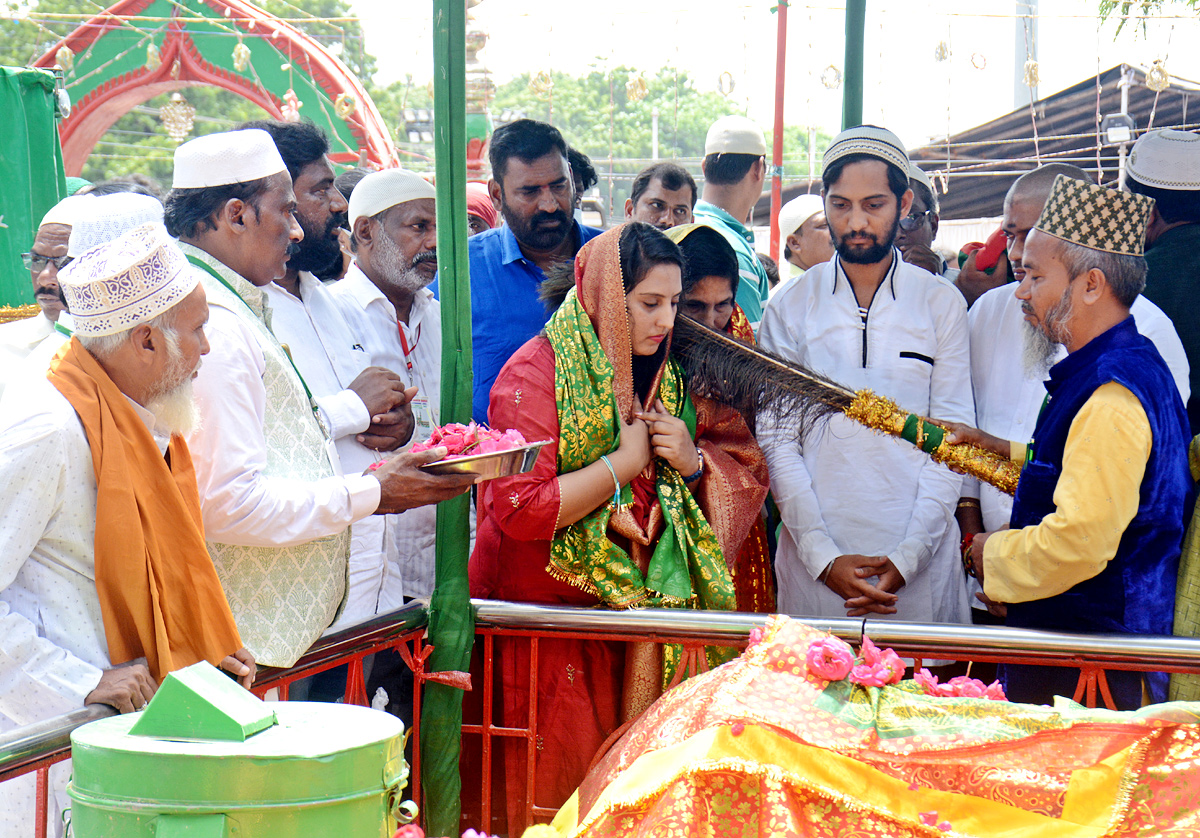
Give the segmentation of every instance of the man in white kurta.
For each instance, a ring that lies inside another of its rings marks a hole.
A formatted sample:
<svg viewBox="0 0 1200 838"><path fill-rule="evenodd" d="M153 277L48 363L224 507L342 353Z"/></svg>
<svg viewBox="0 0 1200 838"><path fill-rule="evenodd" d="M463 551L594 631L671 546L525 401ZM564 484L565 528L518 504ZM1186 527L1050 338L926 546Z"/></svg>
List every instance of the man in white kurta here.
<svg viewBox="0 0 1200 838"><path fill-rule="evenodd" d="M759 421L759 439L769 463L773 493L783 520L776 561L780 610L794 615L837 617L873 611L909 620L961 622L968 616L964 576L959 564L953 515L963 480L907 443L876 434L839 416L808 430L799 440L794 423L770 415ZM837 138L826 155L825 207L839 256L787 282L769 301L759 336L763 346L856 390L868 388L921 415L972 416L965 303L952 284L904 261L892 245L898 220L908 208L907 159L900 141L882 129L852 129ZM839 570L858 566L858 579L873 586L873 597L834 592ZM859 294L846 270L873 269L879 284Z"/></svg>
<svg viewBox="0 0 1200 838"><path fill-rule="evenodd" d="M209 328L212 350L195 384L203 425L188 441L193 451L209 548L246 645L267 665L290 666L336 618L346 591L350 525L372 514L396 512L453 497L467 489L472 481L426 474L416 466L445 455L445 449L396 457L371 474L340 474L340 460L309 387L270 329L272 314L264 287L284 275L290 247L303 235L293 215L295 204L290 177L269 134L256 129L200 137L176 149L174 186L166 201L166 223L201 274L211 309Z"/></svg>
<svg viewBox="0 0 1200 838"><path fill-rule="evenodd" d="M347 202L334 185L334 172L327 159L330 144L322 131L313 124L258 120L241 128L259 128L271 135L292 179L297 201L295 216L305 234L291 255L284 276L264 288L271 311L271 331L285 348L309 387L335 446L344 473L360 473L406 442L412 437L412 418L405 393L406 383L390 368L374 364L362 338L353 335L326 286L312 273L340 255L336 230L346 224ZM382 611L399 606L403 592L398 573L389 571L386 553L388 528L404 516L369 516L351 524L347 602L331 632L363 621ZM376 417L389 424L374 423Z"/></svg>
<svg viewBox="0 0 1200 838"><path fill-rule="evenodd" d="M350 201L349 218L355 237L356 257L343 279L330 287L331 296L354 333L360 337L373 365L395 370L409 387L418 388L412 403L415 424L413 442L425 440L438 423L441 365L441 327L439 303L427 286L436 266L436 236L435 189L416 174L400 170L386 170L369 175L357 185ZM434 585L435 510L429 508L411 511L391 521L388 531L389 583L386 597L393 608L403 603L394 599L397 593L408 599L432 596ZM389 584L393 575L401 581L399 587Z"/></svg>

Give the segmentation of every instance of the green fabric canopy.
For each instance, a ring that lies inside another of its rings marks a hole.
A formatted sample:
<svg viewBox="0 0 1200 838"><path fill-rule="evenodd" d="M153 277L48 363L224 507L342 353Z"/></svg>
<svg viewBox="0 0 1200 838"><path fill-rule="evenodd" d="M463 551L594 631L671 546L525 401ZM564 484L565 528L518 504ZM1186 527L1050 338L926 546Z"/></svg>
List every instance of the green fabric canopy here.
<svg viewBox="0 0 1200 838"><path fill-rule="evenodd" d="M29 250L41 219L47 211L66 195L63 161L56 123L55 77L52 72L35 69L0 67L0 150L0 224L0 306L17 306L34 302L29 272L22 263L21 254Z"/></svg>

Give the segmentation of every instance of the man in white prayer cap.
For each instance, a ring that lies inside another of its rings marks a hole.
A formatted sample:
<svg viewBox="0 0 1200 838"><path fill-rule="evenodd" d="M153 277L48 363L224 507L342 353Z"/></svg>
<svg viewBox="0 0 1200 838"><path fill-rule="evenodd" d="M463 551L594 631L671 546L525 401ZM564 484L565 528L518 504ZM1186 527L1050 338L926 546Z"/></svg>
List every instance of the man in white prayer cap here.
<svg viewBox="0 0 1200 838"><path fill-rule="evenodd" d="M113 241L134 228L147 224L163 224L163 205L156 199L146 195L127 192L120 192L98 196L86 195L73 213L66 250L67 261L74 260L90 249ZM27 375L44 377L51 360L73 333L73 322L69 312L64 311L41 340L25 350L24 357L12 356L0 368L0 384ZM54 263L47 263L48 270ZM58 287L54 278L54 288Z"/></svg>
<svg viewBox="0 0 1200 838"><path fill-rule="evenodd" d="M271 331L286 346L321 409L345 472L361 472L382 458L381 452L392 451L410 441L413 431L409 384L395 370L400 368L399 357L372 358L368 337L350 326L333 297L334 285L328 287L312 273L341 256L335 231L345 224L347 203L333 184L333 171L326 157L330 144L319 128L309 123L258 121L241 129L261 129L270 134L293 179L298 204L295 215L305 233L283 277L264 287L272 313ZM381 602L381 589L400 585L386 586L385 529L394 520L425 514L432 520L434 507L427 507L397 516L369 516L352 524L349 582L346 606L334 627L335 631L401 605L400 594ZM397 343L394 319L389 335Z"/></svg>
<svg viewBox="0 0 1200 838"><path fill-rule="evenodd" d="M71 196L61 201L48 211L41 221L29 252L22 255L26 268L30 271L35 300L41 312L33 316L0 325L0 394L12 374L40 343L54 333L55 325L67 308L57 278L58 271L71 260L68 250L68 241L72 227L81 210L97 199L89 196ZM63 320L69 324L69 316Z"/></svg>
<svg viewBox="0 0 1200 838"><path fill-rule="evenodd" d="M0 688L0 733L99 702L126 713L142 708L168 672L206 659L251 685L255 660L243 647L204 542L196 484L184 436L196 414L190 384L209 347L203 332L209 309L196 275L161 223L139 226L110 244L86 251L57 276L70 307L77 312L75 338L63 347L46 374L14 381L0 425ZM26 820L32 793L24 801L0 801L0 834L31 834L14 823ZM0 799L20 790L0 785Z"/></svg>
<svg viewBox="0 0 1200 838"><path fill-rule="evenodd" d="M374 513L393 513L450 498L467 490L474 476L433 476L417 467L445 456L445 448L395 456L373 472L342 475L340 459L313 393L270 328L271 311L264 287L285 275L290 251L303 234L293 215L297 204L288 170L268 132L251 129L203 136L176 149L173 188L166 198L166 224L200 274L212 311L209 329L213 350L195 385L203 424L191 437L209 548L243 638L259 660L273 666L291 666L336 618L345 596L351 524Z"/></svg>
<svg viewBox="0 0 1200 838"><path fill-rule="evenodd" d="M398 371L406 386L417 389L411 403L415 424L414 441L426 440L438 420L441 360L440 304L428 287L435 276L437 231L434 187L415 173L397 168L371 173L356 186L349 203L349 219L355 258L343 279L331 287L331 295L354 333L360 336L373 364ZM391 526L388 581L384 594L395 608L398 593L407 598L428 597L433 591L434 540L434 509L426 508L401 515Z"/></svg>
<svg viewBox="0 0 1200 838"><path fill-rule="evenodd" d="M1190 388L1192 398L1186 402L1192 434L1200 433L1200 333L1195 314L1195 304L1200 288L1200 134L1172 129L1157 129L1140 136L1130 153L1126 182L1129 191L1156 199L1147 230L1145 257L1148 269L1144 296L1160 307L1173 323L1183 343L1191 369Z"/></svg>
<svg viewBox="0 0 1200 838"><path fill-rule="evenodd" d="M823 200L819 194L802 194L783 205L780 209L778 218L780 239L784 244L784 257L789 266L789 277L802 273L817 264L829 261L833 257L834 249L825 214Z"/></svg>

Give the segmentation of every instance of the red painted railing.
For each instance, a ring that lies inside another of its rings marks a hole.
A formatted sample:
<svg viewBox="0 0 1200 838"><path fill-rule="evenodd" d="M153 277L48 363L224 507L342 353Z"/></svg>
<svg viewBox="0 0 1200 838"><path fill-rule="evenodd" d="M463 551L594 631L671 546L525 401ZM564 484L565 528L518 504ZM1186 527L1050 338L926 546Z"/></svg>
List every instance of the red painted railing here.
<svg viewBox="0 0 1200 838"><path fill-rule="evenodd" d="M481 692L481 720L463 725L463 737L477 739L480 760L462 766L463 790L479 790L479 808L464 813L464 824L480 828L492 825L491 780L498 739L523 739L527 746L527 774L520 783L509 777L509 792L520 795L528 822L548 821L555 810L539 805L534 775L538 739L536 697L539 638L563 638L682 644L689 674L706 669L703 646L744 647L751 629L765 621L764 615L650 609L622 612L540 606L475 600L481 667L475 689ZM1088 706L1112 705L1104 670L1158 671L1200 673L1200 639L1065 634L1001 628L841 619L805 620L856 645L865 635L909 658L959 661L1029 663L1077 668L1081 671L1074 699ZM425 613L423 604L415 604L322 640L290 670L263 670L253 691L262 696L275 689L284 701L292 682L340 665L349 665L345 701L368 705L363 676L363 658L386 648L398 649L408 662L422 660ZM110 708L91 706L62 717L0 735L0 782L36 772L38 779L38 837L45 835L48 767L69 757L69 732L76 726L113 713ZM524 727L504 727L494 724L495 701L493 658L496 638L522 639L529 643L531 702ZM418 662L414 690L414 740L419 729L422 668ZM414 742L411 798L420 801L419 747ZM619 735L617 730L602 751Z"/></svg>

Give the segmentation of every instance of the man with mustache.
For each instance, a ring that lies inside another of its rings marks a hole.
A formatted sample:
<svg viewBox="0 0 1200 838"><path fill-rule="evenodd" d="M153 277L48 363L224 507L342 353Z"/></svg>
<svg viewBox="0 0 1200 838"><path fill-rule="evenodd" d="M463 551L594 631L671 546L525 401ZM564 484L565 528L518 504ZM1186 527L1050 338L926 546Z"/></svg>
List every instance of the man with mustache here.
<svg viewBox="0 0 1200 838"><path fill-rule="evenodd" d="M1041 340L1025 323L1021 300L1013 293L1025 276L1023 259L1026 241L1044 207L1056 176L1082 181L1090 180L1086 172L1071 164L1051 163L1023 175L1012 184L1004 200L1002 228L1008 240L1007 255L1016 281L983 293L968 312L972 381L978 428L1002 439L1029 439L1046 394L1044 383L1049 366L1067 356L1062 345L1053 345L1051 357L1044 357L1045 345L1031 353L1032 341ZM1144 296L1139 294L1130 309L1139 332L1152 340L1168 366L1186 404L1189 389L1189 366L1181 341L1168 317ZM990 485L967 479L957 515L963 538L979 532L996 530L1010 522L1013 498ZM969 580L976 622L991 622L982 610L981 588L976 580ZM1004 606L988 603L994 617L1003 617Z"/></svg>
<svg viewBox="0 0 1200 838"><path fill-rule="evenodd" d="M581 246L602 231L573 220L574 188L566 141L555 127L535 120L520 119L496 129L491 139L488 152L492 175L488 188L506 224L468 238L473 340L473 418L486 423L490 390L500 370L516 350L542 330L550 316L538 293L548 267L573 258Z"/></svg>
<svg viewBox="0 0 1200 838"><path fill-rule="evenodd" d="M1006 603L1009 626L1086 633L1170 634L1185 510L1190 509L1194 489L1186 455L1190 436L1186 412L1170 370L1150 340L1138 333L1129 309L1145 284L1146 263L1142 255L1153 200L1058 175L1021 255L1023 277L1017 289L1031 337L1028 353L1048 363L1060 343L1069 354L1049 370L1048 392L1029 442L1001 440L973 429L958 429L951 439L975 442L1024 462L1008 530L977 534L965 544L964 565L991 600ZM1010 700L1049 703L1055 695L1074 696L1079 675L1070 669L1007 665L1001 671ZM1137 709L1145 691L1154 703L1166 700L1166 674L1109 671L1106 683L1118 709Z"/></svg>
<svg viewBox="0 0 1200 838"><path fill-rule="evenodd" d="M0 394L13 373L41 342L53 334L60 315L66 312L66 303L57 279L58 271L71 261L67 251L71 228L80 211L95 199L85 196L71 196L59 202L47 212L37 230L29 252L22 254L26 267L30 270L34 296L41 313L34 316L0 325ZM69 322L69 314L64 322Z"/></svg>
<svg viewBox="0 0 1200 838"><path fill-rule="evenodd" d="M344 472L361 472L381 458L380 453L394 450L411 440L413 417L405 390L408 385L395 371L374 362L361 335L344 318L330 289L313 273L342 258L336 230L346 225L347 203L334 183L334 173L327 159L330 144L321 130L311 123L262 120L243 125L240 130L259 129L270 134L291 176L297 202L295 217L305 235L289 258L284 276L264 287L272 311L271 331L287 350L311 390L334 440ZM349 584L346 606L335 627L341 628L376 615L385 575L384 546L386 516L370 516L352 524Z"/></svg>
<svg viewBox="0 0 1200 838"><path fill-rule="evenodd" d="M367 175L356 186L349 202L349 218L355 257L345 277L330 288L331 299L362 344L370 364L395 371L411 399L413 442L426 440L437 423L440 406L441 340L440 304L428 288L437 271L437 229L434 187L415 173L399 169L389 169ZM433 591L435 508L426 507L389 517L386 546L380 549L380 611L400 607L405 599L431 596Z"/></svg>
<svg viewBox="0 0 1200 838"><path fill-rule="evenodd" d="M0 520L0 733L98 702L128 713L143 708L167 673L205 659L227 671L249 688L255 677L255 659L243 646L206 547L192 462L184 437L196 419L191 383L209 346L204 331L209 314L205 293L186 259L160 223L142 225L72 261L56 278L75 316L75 337L61 349L47 373L15 380L0 427L0 481L4 494ZM21 791L11 783L0 784L0 833L28 835L32 827L16 828L32 805L32 778L24 800L8 799ZM50 777L60 793L67 769L57 767Z"/></svg>
<svg viewBox="0 0 1200 838"><path fill-rule="evenodd" d="M191 437L208 545L243 638L262 663L289 667L335 619L345 598L351 524L373 514L393 513L453 497L469 488L472 478L431 476L417 467L445 455L445 450L397 455L373 472L345 474L321 404L271 329L273 311L264 288L285 275L292 247L304 235L293 215L297 205L289 173L270 135L258 128L203 136L180 146L175 153L174 185L165 202L165 222L200 275L213 312L209 326L213 350L196 383L203 424Z"/></svg>
<svg viewBox="0 0 1200 838"><path fill-rule="evenodd" d="M660 162L643 169L633 180L630 196L625 203L625 220L643 221L664 231L673 227L693 222L693 211L697 198L696 184L691 175L679 165L669 162Z"/></svg>
<svg viewBox="0 0 1200 838"><path fill-rule="evenodd" d="M834 260L816 265L780 289L769 301L759 336L762 346L825 374L853 390L869 388L918 414L972 418L965 303L954 285L904 261L894 245L899 221L910 210L909 160L898 137L875 126L859 126L839 134L824 155L824 208L836 250ZM963 480L913 448L836 417L797 436L797 427L785 417L764 416L759 422L759 440L768 459L773 492L783 520L776 561L780 611L789 614L834 617L880 614L907 620L965 622L969 615L964 577L958 565L958 536L952 520Z"/></svg>

